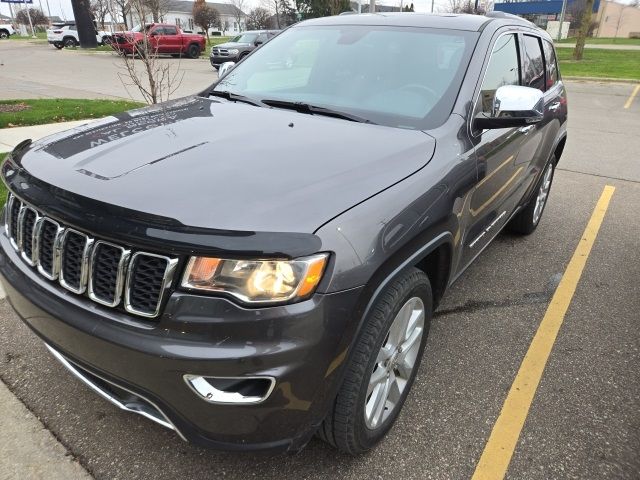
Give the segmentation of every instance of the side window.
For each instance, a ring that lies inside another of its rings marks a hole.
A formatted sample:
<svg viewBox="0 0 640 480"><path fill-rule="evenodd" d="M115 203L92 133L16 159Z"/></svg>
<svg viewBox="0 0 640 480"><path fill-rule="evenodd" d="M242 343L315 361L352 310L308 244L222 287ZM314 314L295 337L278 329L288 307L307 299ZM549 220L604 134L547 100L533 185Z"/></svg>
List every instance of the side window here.
<svg viewBox="0 0 640 480"><path fill-rule="evenodd" d="M553 47L551 43L545 40L543 41L543 45L545 57L546 68L547 82L547 89L551 88L559 80L557 62L556 56Z"/></svg>
<svg viewBox="0 0 640 480"><path fill-rule="evenodd" d="M487 114L491 114L493 107L493 102L496 90L500 87L506 85L519 85L520 81L517 43L515 34L509 34L500 36L493 48L485 74L480 94L481 106L481 110Z"/></svg>
<svg viewBox="0 0 640 480"><path fill-rule="evenodd" d="M159 36L164 35L164 31L163 27L157 27L152 30L151 29L150 35L152 35Z"/></svg>
<svg viewBox="0 0 640 480"><path fill-rule="evenodd" d="M524 51L522 60L523 64L523 85L545 91L544 68L544 63L539 38L531 35L523 35Z"/></svg>
<svg viewBox="0 0 640 480"><path fill-rule="evenodd" d="M176 27L170 26L165 26L164 29L164 35L177 35L177 31Z"/></svg>

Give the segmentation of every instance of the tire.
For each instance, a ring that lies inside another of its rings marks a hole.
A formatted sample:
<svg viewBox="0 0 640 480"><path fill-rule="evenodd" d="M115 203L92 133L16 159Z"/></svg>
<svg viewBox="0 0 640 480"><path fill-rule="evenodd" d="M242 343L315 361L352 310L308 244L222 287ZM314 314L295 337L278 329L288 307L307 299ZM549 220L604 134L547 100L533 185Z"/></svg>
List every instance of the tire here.
<svg viewBox="0 0 640 480"><path fill-rule="evenodd" d="M67 48L77 47L78 43L73 37L67 37L63 39L63 46Z"/></svg>
<svg viewBox="0 0 640 480"><path fill-rule="evenodd" d="M529 201L519 213L514 216L507 226L508 230L514 233L522 235L529 235L537 228L547 203L555 171L556 159L553 155L545 168L536 188L535 193Z"/></svg>
<svg viewBox="0 0 640 480"><path fill-rule="evenodd" d="M139 58L145 58L146 54L145 49L144 51L144 46L142 43L138 43L134 45L132 53L133 58L135 58L136 54Z"/></svg>
<svg viewBox="0 0 640 480"><path fill-rule="evenodd" d="M190 44L187 50L187 56L192 59L197 59L200 55L201 49L200 51L200 46L196 44Z"/></svg>
<svg viewBox="0 0 640 480"><path fill-rule="evenodd" d="M63 44L60 42L55 42L53 45L55 48L60 50L64 48L64 44Z"/></svg>
<svg viewBox="0 0 640 480"><path fill-rule="evenodd" d="M240 54L238 58L238 62L244 59L248 54L248 52L244 52Z"/></svg>
<svg viewBox="0 0 640 480"><path fill-rule="evenodd" d="M432 312L432 292L428 277L420 270L412 268L395 279L386 287L376 301L365 320L346 367L344 379L332 406L318 432L319 437L339 450L352 455L366 452L379 442L393 425L411 388L420 364L428 334ZM391 348L394 338L403 338L408 330L412 332L408 339L415 338L411 345L408 340L396 342L399 346L408 345L402 357L401 351ZM407 318L403 313L412 313L404 328L397 328L398 319ZM398 384L388 383L397 378L405 382L403 387ZM387 396L378 397L390 384ZM375 398L384 398L378 404L382 409L376 407ZM409 371L406 362L412 358L413 362ZM421 306L422 315L414 318ZM421 323L421 332L416 336ZM414 330L410 330L412 324L416 326Z"/></svg>
<svg viewBox="0 0 640 480"><path fill-rule="evenodd" d="M0 30L0 39L4 39L9 38L9 33L8 31L3 29L4 30Z"/></svg>
<svg viewBox="0 0 640 480"><path fill-rule="evenodd" d="M101 40L101 45L110 45L112 42L112 40L110 36L103 36Z"/></svg>

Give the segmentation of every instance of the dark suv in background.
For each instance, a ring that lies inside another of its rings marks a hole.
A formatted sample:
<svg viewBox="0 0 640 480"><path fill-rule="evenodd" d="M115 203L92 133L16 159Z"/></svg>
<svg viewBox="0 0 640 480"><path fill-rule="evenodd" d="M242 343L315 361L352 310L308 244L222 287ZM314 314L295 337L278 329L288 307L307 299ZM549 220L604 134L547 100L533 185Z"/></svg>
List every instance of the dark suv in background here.
<svg viewBox="0 0 640 480"><path fill-rule="evenodd" d="M24 141L6 159L0 171L10 191L4 214L5 232L0 237L0 276L12 306L58 360L95 391L123 409L141 414L195 443L231 450L273 449L299 451L315 433L340 450L354 454L369 450L391 428L409 393L423 355L432 315L446 290L504 227L519 234L532 234L540 221L566 140L567 102L550 36L530 23L511 15L431 15L406 13L327 17L303 22L283 31L201 94L107 118L36 142Z"/></svg>
<svg viewBox="0 0 640 480"><path fill-rule="evenodd" d="M258 47L268 41L279 33L279 30L256 30L254 31L246 31L233 38L228 42L212 47L210 54L210 61L212 66L217 70L222 63L231 61L238 62Z"/></svg>

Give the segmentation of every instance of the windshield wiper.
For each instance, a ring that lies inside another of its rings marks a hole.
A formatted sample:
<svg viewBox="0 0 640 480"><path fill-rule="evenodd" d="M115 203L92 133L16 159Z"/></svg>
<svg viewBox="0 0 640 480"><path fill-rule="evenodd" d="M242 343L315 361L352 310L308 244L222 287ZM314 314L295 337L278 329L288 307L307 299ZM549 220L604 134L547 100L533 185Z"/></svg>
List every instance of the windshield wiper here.
<svg viewBox="0 0 640 480"><path fill-rule="evenodd" d="M247 103L256 106L262 107L265 105L259 101L246 96L227 91L220 91L211 89L208 93L209 96L220 97L230 101L233 101Z"/></svg>
<svg viewBox="0 0 640 480"><path fill-rule="evenodd" d="M260 102L266 105L277 108L291 109L301 113L314 114L322 115L361 123L376 124L368 119L353 114L314 105L302 102L298 102L275 99L265 99Z"/></svg>

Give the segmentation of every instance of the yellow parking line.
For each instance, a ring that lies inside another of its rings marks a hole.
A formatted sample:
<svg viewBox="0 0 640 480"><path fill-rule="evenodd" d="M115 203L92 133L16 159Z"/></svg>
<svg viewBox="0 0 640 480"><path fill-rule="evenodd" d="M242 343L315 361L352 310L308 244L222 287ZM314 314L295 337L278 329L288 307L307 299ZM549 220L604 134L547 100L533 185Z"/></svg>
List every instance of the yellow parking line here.
<svg viewBox="0 0 640 480"><path fill-rule="evenodd" d="M581 239L570 261L524 358L488 440L472 478L474 480L498 480L504 478L534 396L558 333L605 215L616 187L606 186L594 210Z"/></svg>
<svg viewBox="0 0 640 480"><path fill-rule="evenodd" d="M639 84L635 86L635 87L625 104L623 109L629 109L634 99L640 90L640 84Z"/></svg>

